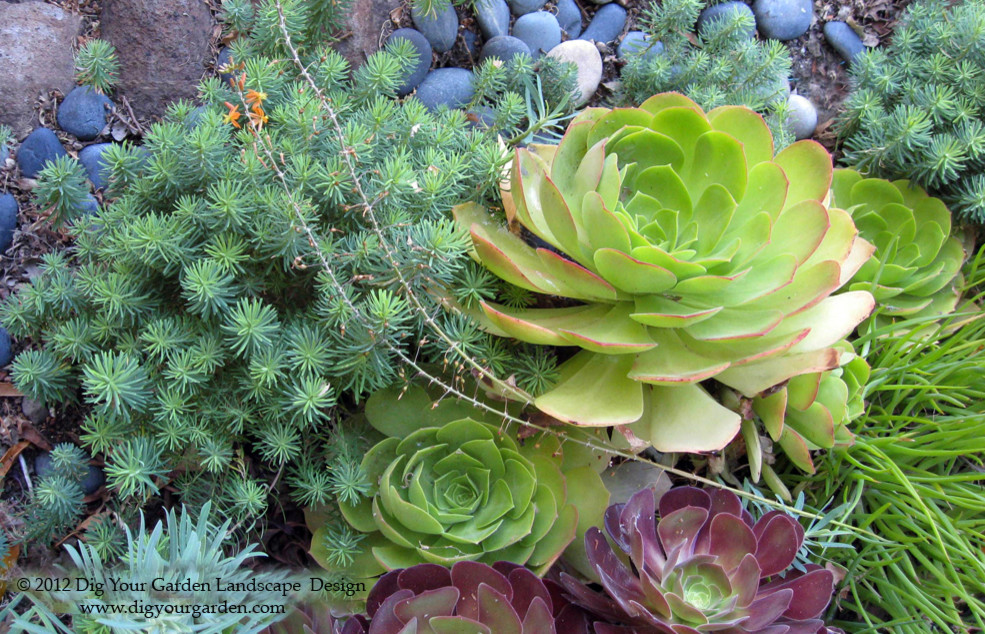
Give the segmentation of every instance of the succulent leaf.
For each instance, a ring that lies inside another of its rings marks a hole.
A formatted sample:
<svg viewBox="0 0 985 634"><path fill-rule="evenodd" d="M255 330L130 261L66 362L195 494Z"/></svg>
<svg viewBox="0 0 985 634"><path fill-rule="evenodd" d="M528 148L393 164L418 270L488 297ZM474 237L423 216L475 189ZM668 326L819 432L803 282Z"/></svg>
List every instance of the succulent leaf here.
<svg viewBox="0 0 985 634"><path fill-rule="evenodd" d="M448 566L464 561L492 562L509 561L527 565L541 576L570 546L574 568L587 569L580 541L589 527L599 524L610 497L599 474L608 466L609 454L593 447L603 446L602 439L589 430L572 428L573 441L562 446L556 435L543 432L519 434L513 425L504 425L500 417L413 382L378 391L369 398L365 416L372 427L388 437L373 445L363 457L361 468L370 484L367 496L355 503L339 498L337 507L345 524L362 534L364 551L345 566L330 560L321 544L325 534L325 517L311 512L308 525L313 529L312 554L323 567L348 577L369 580L389 570L410 568L422 562ZM617 376L633 386L639 385L625 378L625 370Z"/></svg>
<svg viewBox="0 0 985 634"><path fill-rule="evenodd" d="M506 562L498 562L492 566L475 562L463 561L454 564L450 569L433 564L421 564L391 571L380 578L368 597L366 616L371 634L405 634L411 632L432 632L440 634L589 634L589 616L581 609L564 598L562 588L554 582L543 580L521 566Z"/></svg>
<svg viewBox="0 0 985 634"><path fill-rule="evenodd" d="M806 632L814 634L833 632L819 619L831 599L834 586L833 573L813 564L803 572L789 570L804 539L804 529L791 517L779 511L770 512L755 521L732 492L724 490L706 491L691 487L679 487L665 492L656 505L653 490L640 491L624 504L615 504L606 511L605 527L612 541L623 553L619 556L598 528L586 534L586 546L605 593L597 593L564 573L560 578L570 600L596 616L596 634L659 632L673 634L688 632Z"/></svg>
<svg viewBox="0 0 985 634"><path fill-rule="evenodd" d="M777 391L759 393L752 401L752 409L762 421L769 435L780 446L791 461L802 470L812 473L816 470L810 452L817 449L829 449L852 444L852 435L846 426L862 413L862 388L868 379L869 367L861 357L856 357L850 343L842 342L834 349L837 353L834 357L821 360L830 362L830 370L824 369L823 363L816 366L818 370L793 377ZM755 388L760 386L755 375L744 376L741 368L721 379L729 385Z"/></svg>
<svg viewBox="0 0 985 634"><path fill-rule="evenodd" d="M772 137L760 114L732 105L706 113L681 94L656 95L638 108L591 109L575 117L556 149L516 150L508 195L515 208L515 221L554 249L536 249L471 203L455 209L457 222L472 233L475 257L495 275L525 289L581 302L517 310L484 302L481 320L491 332L535 344L583 348L563 368L557 386L537 399L537 406L559 420L592 426L639 423L641 437L661 451L707 451L719 449L740 431L740 418L716 404L696 384L724 373L756 394L800 374L829 369L835 345L869 315L874 303L866 293L834 295L865 264L872 247L860 237L850 214L828 205L833 173L830 156L816 142L797 142L775 155ZM692 421L683 417L702 408L707 417L701 433L685 433ZM674 415L655 427L647 412ZM739 367L757 377L743 380Z"/></svg>
<svg viewBox="0 0 985 634"><path fill-rule="evenodd" d="M853 290L866 290L872 292L881 309L876 326L898 318L927 318L942 317L954 311L959 301L962 282L960 271L966 257L963 232L952 227L950 211L941 200L930 196L921 188L905 180L890 181L876 178L866 178L854 170L840 169L835 171L832 186L832 204L851 213L861 236L875 246L874 255L854 273L848 287Z"/></svg>

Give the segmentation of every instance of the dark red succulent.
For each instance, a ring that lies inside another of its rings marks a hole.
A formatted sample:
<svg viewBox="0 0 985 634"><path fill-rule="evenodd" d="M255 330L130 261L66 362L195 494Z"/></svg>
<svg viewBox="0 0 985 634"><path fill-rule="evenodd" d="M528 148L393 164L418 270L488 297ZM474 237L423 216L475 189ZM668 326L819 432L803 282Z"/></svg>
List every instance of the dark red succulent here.
<svg viewBox="0 0 985 634"><path fill-rule="evenodd" d="M610 506L605 515L605 527L613 541L627 556L633 567L627 566L596 527L586 533L587 556L600 578L605 594L596 592L564 573L561 582L574 602L613 624L595 623L595 634L698 634L709 632L724 634L819 634L829 632L820 617L832 598L834 579L832 572L811 564L804 573L790 568L805 538L801 524L783 512L771 511L756 521L742 506L737 496L729 491L678 487L667 492L659 500L659 522L652 490L635 494L627 503Z"/></svg>
<svg viewBox="0 0 985 634"><path fill-rule="evenodd" d="M333 614L329 604L315 601L298 605L292 608L286 618L262 630L259 634L366 634L368 622L364 617L360 616L337 618Z"/></svg>
<svg viewBox="0 0 985 634"><path fill-rule="evenodd" d="M368 634L590 634L589 619L583 611L564 598L562 588L555 583L543 580L522 566L501 561L491 566L476 562L462 561L449 568L435 564L420 564L406 569L394 570L380 577L367 598L367 615L371 618Z"/></svg>

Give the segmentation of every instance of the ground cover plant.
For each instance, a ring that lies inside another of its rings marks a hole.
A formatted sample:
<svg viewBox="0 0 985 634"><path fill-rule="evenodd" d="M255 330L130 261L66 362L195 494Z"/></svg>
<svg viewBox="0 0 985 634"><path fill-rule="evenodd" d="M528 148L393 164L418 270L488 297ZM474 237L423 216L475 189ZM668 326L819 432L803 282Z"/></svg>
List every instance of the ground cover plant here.
<svg viewBox="0 0 985 634"><path fill-rule="evenodd" d="M627 56L627 62L621 74L621 105L638 105L654 94L673 91L685 94L707 111L723 105L744 105L764 114L776 138L777 150L794 141L785 123L790 113L787 103L791 62L787 48L777 40L759 41L749 35L756 29L752 16L746 12L731 11L697 28L698 16L708 4L703 0L669 0L643 4L640 23L648 37L647 44Z"/></svg>
<svg viewBox="0 0 985 634"><path fill-rule="evenodd" d="M874 631L924 632L929 628L980 628L985 620L984 587L981 555L983 530L981 511L984 479L981 435L985 418L981 405L981 353L985 324L979 312L970 308L943 322L944 337L936 324L923 320L901 321L870 333L859 342L872 366L872 377L864 393L869 409L858 421L856 448L823 466L804 489L819 499L848 499L860 491L851 521L881 537L878 541L854 542L859 551L832 550L833 558L848 569L848 598L841 604ZM983 260L981 251L965 268L973 293L980 293Z"/></svg>
<svg viewBox="0 0 985 634"><path fill-rule="evenodd" d="M854 90L846 102L841 127L848 162L877 176L909 179L939 194L961 218L979 223L985 220L985 177L980 173L985 165L985 134L981 112L983 97L981 79L985 70L985 4L978 0L956 3L922 0L911 5L895 32L890 47L865 52L852 68Z"/></svg>
<svg viewBox="0 0 985 634"><path fill-rule="evenodd" d="M287 606L271 618L139 615L124 620L62 617L69 594L24 593L0 608L0 622L14 631L461 632L646 633L948 631L983 627L982 520L981 299L985 254L945 202L906 182L883 180L865 164L835 171L830 154L812 140L789 144L773 97L786 49L735 38L741 19L686 38L703 3L677 1L650 5L644 22L667 42L678 69L641 57L626 62L631 108L590 107L570 117L571 69L522 57L476 68L476 96L465 110L430 109L394 89L415 53L403 44L389 46L352 73L326 40L343 5L324 1L227 2L231 61L201 86L200 105L180 102L135 145L117 145L106 152L108 187L96 213L84 214L85 178L69 159L47 166L36 191L46 221L71 239L72 249L46 256L36 278L0 306L0 321L29 346L10 366L14 382L31 398L82 409L81 445L105 463L108 503L79 527L86 452L69 444L51 452L63 475L39 478L23 510L36 534L0 532L0 551L44 547L76 528L84 541L66 544L70 574L138 580L199 575L278 582L289 577L256 564L263 550L277 555L272 527L303 536L308 577L363 584L358 592L239 596L234 600ZM111 91L116 72L111 49L90 44L77 60L81 81ZM83 598L102 604L148 598L127 593ZM753 69L749 91L733 91L738 68ZM728 68L705 58L729 50ZM540 133L567 128L556 142Z"/></svg>
<svg viewBox="0 0 985 634"><path fill-rule="evenodd" d="M312 54L311 87L289 76L290 62L255 54L236 64L236 86L210 80L202 86L203 111L178 103L167 119L150 130L140 148L119 144L106 153L109 202L93 217L77 211L86 191L78 162L65 158L40 174L39 202L53 209L52 222L71 222L76 247L71 258L61 254L47 257L37 282L4 303L2 320L12 334L44 343L14 360L13 381L30 397L47 403L80 398L92 407L81 438L92 451L106 454L109 485L138 507L156 493L176 469L175 484L190 501L214 498L224 511L246 522L264 513L268 489L236 455L239 443L251 442L268 467L290 479L295 497L308 503L326 501L335 488L347 486L345 465L326 473L309 453L321 448L305 438L324 428L338 399L357 401L398 378L400 354L415 352L441 363L453 349L464 347L499 373L533 377L551 369L542 355L529 355L484 334L460 316L440 310L437 289L448 288L463 299L497 296L497 285L465 258L466 243L445 213L461 198L483 198L495 183L505 158L493 135L470 124L461 111L429 112L417 101L400 105L392 100L398 70L409 60L406 49L381 52L347 84L345 60L327 48ZM489 67L490 89L476 100L499 98L501 125L517 134L527 122L513 112L524 98L508 87L530 81L531 67ZM319 118L308 120L303 111L318 107L315 93L330 94L340 110L340 138ZM234 48L238 56L251 48L276 51L278 44L257 32L252 40ZM360 160L359 177L345 168L342 147ZM420 343L430 321L448 334ZM320 270L319 256L334 253L331 273ZM374 202L374 217L367 217L361 196ZM385 249L380 241L411 248Z"/></svg>

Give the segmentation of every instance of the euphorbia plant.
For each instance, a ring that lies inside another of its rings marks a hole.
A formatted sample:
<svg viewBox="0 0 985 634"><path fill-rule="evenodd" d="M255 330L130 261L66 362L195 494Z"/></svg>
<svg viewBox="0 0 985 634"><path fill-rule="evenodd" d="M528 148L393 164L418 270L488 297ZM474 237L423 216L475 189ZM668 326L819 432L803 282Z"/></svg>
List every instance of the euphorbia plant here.
<svg viewBox="0 0 985 634"><path fill-rule="evenodd" d="M517 151L505 200L520 225L547 245L536 249L473 203L456 208L456 220L471 232L476 257L495 275L526 290L576 300L554 307L517 310L483 301L481 315L490 331L532 343L583 348L561 367L558 385L537 399L536 406L560 420L598 426L630 424L635 435L664 451L700 451L721 449L739 431L739 416L714 401L698 383L713 377L730 386L740 374L740 391L751 397L798 374L832 370L841 358L836 344L872 311L873 298L866 290L835 294L871 255L872 246L860 238L848 212L827 206L832 173L831 158L819 144L803 140L775 155L770 131L759 115L744 107L721 107L707 113L679 94L662 94L633 109L588 109L575 118L558 146L536 145Z"/></svg>
<svg viewBox="0 0 985 634"><path fill-rule="evenodd" d="M792 517L775 510L754 521L734 494L725 490L706 491L692 487L679 487L666 492L659 500L659 521L652 491L637 492L626 504L611 505L606 514L605 527L612 541L633 564L628 567L597 528L585 537L590 559L600 578L605 594L595 592L564 573L561 580L573 601L612 624L595 623L595 634L698 634L706 632L727 632L734 634L824 633L828 631L820 617L833 595L833 572L811 564L803 572L790 569L804 539L804 530Z"/></svg>

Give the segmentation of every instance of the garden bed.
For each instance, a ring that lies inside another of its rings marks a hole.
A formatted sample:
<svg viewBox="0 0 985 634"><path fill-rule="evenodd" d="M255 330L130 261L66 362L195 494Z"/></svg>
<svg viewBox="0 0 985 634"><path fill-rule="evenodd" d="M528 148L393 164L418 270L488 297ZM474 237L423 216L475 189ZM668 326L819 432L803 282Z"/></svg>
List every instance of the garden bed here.
<svg viewBox="0 0 985 634"><path fill-rule="evenodd" d="M617 627L750 618L809 631L970 631L985 620L980 503L984 502L981 436L982 268L974 169L985 155L985 133L946 114L976 118L974 53L952 73L947 56L923 55L958 80L934 105L900 106L891 46L907 8L936 0L817 0L807 32L781 45L735 36L742 19L709 25L654 13L649 2L580 3L582 30L609 6L627 17L616 39L579 45L570 68L553 51L480 64L487 38L474 5L458 7L447 51L407 3L379 15L339 12L335 2L233 2L207 9L220 22L198 26L203 80L196 97L161 110L126 81L130 59L76 57L80 81L116 100L99 133L81 140L58 112L69 101L60 89L40 96L34 114L59 147L35 174L26 174L31 137L17 137L1 176L20 209L12 242L0 261L0 320L13 336L14 363L0 370L0 477L0 577L39 578L54 560L90 579L104 574L137 582L156 570L178 583L189 565L163 545L137 566L130 534L149 536L154 526L198 551L196 574L280 583L278 567L295 582L356 590L284 596L217 588L189 593L188 600L287 605L291 616L280 625L253 615L234 626L359 633L371 619L398 630L431 596L449 620L532 622L523 632L615 632ZM0 595L0 627L96 628L97 619L61 615L58 602L157 601L143 593ZM824 25L844 21L866 46L889 51L886 58L855 57L890 94L861 101L845 60L825 39ZM82 17L78 45L112 32L115 3L55 4ZM786 81L817 110L811 141L792 138ZM906 164L892 125L952 136L965 152L955 159L923 136L905 137L920 164ZM356 42L393 40L349 77L345 60L328 46L326 31L339 34L348 58ZM697 558L682 599L656 600L675 591L675 575L653 563L663 557ZM629 32L667 44L651 58L619 49ZM464 598L481 580L498 593L478 598L513 606L484 612ZM96 187L81 150L100 145L106 187ZM646 618L623 611L646 569ZM590 96L584 94L585 54L602 62ZM512 1L505 30L519 37L523 0ZM985 7L973 1L961 19L985 29ZM791 70L781 78L744 73L759 65ZM741 587L740 608L711 605ZM634 567L623 569L611 546L621 547ZM735 56L718 65L702 52ZM889 124L872 126L877 107ZM103 560L80 563L78 550Z"/></svg>

